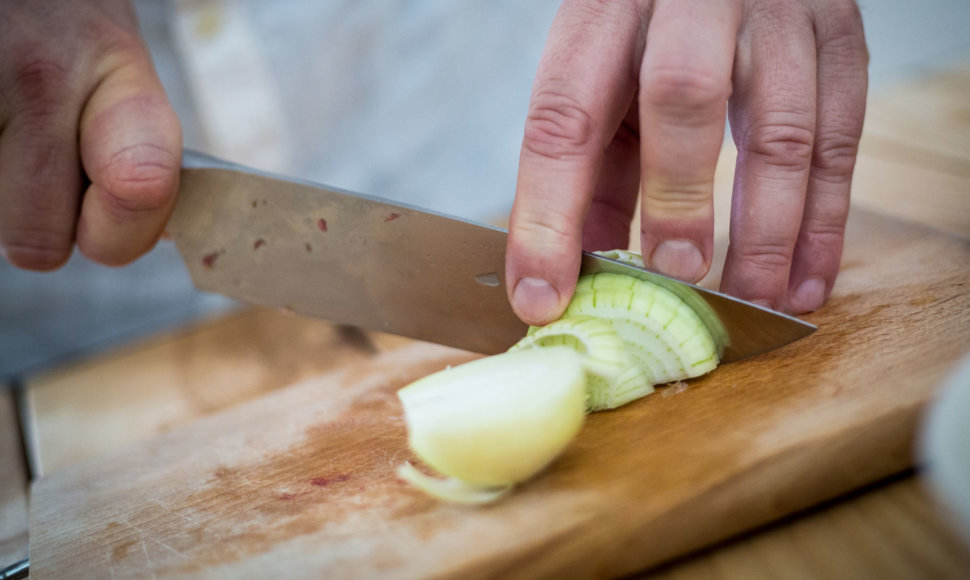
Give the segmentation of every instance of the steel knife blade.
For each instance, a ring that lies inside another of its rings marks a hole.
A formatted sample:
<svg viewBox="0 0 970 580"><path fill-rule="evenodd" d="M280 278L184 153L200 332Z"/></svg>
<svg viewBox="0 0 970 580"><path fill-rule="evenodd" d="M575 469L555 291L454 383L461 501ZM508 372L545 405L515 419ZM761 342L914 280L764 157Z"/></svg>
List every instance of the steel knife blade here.
<svg viewBox="0 0 970 580"><path fill-rule="evenodd" d="M263 172L191 151L184 152L179 198L167 229L198 288L254 304L275 307L336 322L428 341L486 354L502 352L523 336L527 328L513 313L505 292L504 267L507 231L403 204ZM723 363L741 359L785 345L816 330L813 325L732 297L593 254L583 253L582 273L609 272L622 273L657 283L685 300L699 315L720 345Z"/></svg>

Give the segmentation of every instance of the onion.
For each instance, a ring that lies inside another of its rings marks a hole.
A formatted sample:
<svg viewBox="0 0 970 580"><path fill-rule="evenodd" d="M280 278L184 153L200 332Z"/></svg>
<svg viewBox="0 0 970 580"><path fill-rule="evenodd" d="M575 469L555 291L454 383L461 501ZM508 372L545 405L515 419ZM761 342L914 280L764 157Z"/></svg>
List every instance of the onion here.
<svg viewBox="0 0 970 580"><path fill-rule="evenodd" d="M531 477L558 456L578 432L585 417L585 373L582 355L572 348L559 347L506 353L474 361L433 374L411 384L399 391L408 430L410 447L419 458L437 472L468 484L464 491L507 487Z"/></svg>
<svg viewBox="0 0 970 580"><path fill-rule="evenodd" d="M656 284L620 274L600 273L580 277L573 299L560 319L544 327L531 327L527 335L508 352L441 371L410 384L398 393L404 409L411 449L422 461L446 478L429 476L407 463L399 469L400 477L427 493L444 501L475 504L491 502L503 496L516 484L535 476L561 453L580 430L585 412L616 408L654 392L654 385L700 376L718 366L719 358L715 341L699 316L674 294ZM643 266L641 257L632 251L617 250L603 255L633 265Z"/></svg>
<svg viewBox="0 0 970 580"><path fill-rule="evenodd" d="M584 364L587 374L587 408L592 411L614 408L653 392L653 387L625 344L608 320L591 316L578 315L563 318L544 327L531 327L528 335L510 349L514 351L523 349L542 348L558 345L570 347L585 355Z"/></svg>

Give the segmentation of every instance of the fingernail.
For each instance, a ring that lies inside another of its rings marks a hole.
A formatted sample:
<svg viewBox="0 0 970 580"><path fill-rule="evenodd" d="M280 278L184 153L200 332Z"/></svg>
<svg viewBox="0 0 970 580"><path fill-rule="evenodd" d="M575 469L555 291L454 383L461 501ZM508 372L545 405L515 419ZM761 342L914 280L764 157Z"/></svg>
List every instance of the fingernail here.
<svg viewBox="0 0 970 580"><path fill-rule="evenodd" d="M698 247L692 242L685 240L667 240L657 246L652 255L651 266L663 274L685 281L694 282L702 278L705 272L703 255Z"/></svg>
<svg viewBox="0 0 970 580"><path fill-rule="evenodd" d="M821 307L824 301L825 289L825 284L824 280L816 278L810 278L800 283L795 289L790 299L790 306L792 310L798 313L811 312L816 310Z"/></svg>
<svg viewBox="0 0 970 580"><path fill-rule="evenodd" d="M513 301L516 312L527 322L536 325L547 323L556 318L558 314L559 293L548 281L539 278L525 277L518 281L513 292Z"/></svg>

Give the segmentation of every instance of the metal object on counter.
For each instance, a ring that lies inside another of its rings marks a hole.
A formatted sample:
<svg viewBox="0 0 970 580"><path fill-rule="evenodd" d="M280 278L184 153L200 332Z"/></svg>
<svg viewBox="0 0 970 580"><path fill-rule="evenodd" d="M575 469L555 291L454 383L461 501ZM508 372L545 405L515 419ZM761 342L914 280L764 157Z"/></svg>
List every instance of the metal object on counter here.
<svg viewBox="0 0 970 580"><path fill-rule="evenodd" d="M19 580L29 577L29 559L24 559L0 570L0 580Z"/></svg>

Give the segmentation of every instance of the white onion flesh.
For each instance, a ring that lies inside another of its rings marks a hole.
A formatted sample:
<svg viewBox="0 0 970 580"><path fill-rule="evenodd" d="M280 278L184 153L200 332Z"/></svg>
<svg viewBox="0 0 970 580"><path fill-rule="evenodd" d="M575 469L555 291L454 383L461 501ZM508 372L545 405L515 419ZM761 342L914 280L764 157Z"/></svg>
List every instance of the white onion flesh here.
<svg viewBox="0 0 970 580"><path fill-rule="evenodd" d="M420 459L439 473L478 486L490 487L510 485L527 479L542 469L560 453L579 431L585 416L585 374L582 355L572 349L561 347L505 353L444 370L414 382L397 393L403 405L411 449Z"/></svg>
<svg viewBox="0 0 970 580"><path fill-rule="evenodd" d="M404 463L398 468L397 473L400 478L428 494L434 497L451 503L470 504L474 505L488 503L496 500L508 493L514 485L507 485L494 487L478 486L453 477L445 478L434 477L421 472L410 463Z"/></svg>

